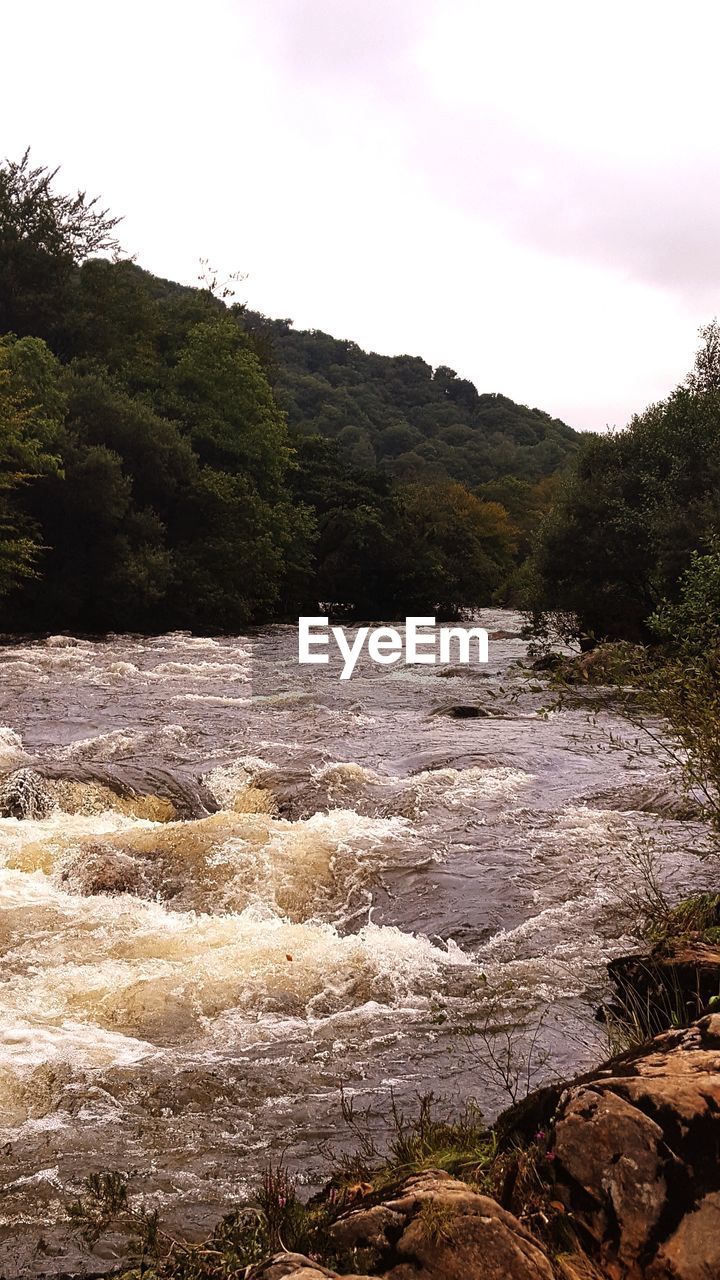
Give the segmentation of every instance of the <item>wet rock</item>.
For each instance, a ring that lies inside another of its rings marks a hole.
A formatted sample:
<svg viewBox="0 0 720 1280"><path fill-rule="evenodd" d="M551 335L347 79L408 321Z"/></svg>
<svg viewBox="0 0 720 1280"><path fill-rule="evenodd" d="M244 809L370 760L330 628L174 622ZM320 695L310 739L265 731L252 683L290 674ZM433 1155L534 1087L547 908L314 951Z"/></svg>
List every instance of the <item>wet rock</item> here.
<svg viewBox="0 0 720 1280"><path fill-rule="evenodd" d="M50 787L57 791L59 804L69 812L99 812L110 807L129 815L161 822L202 818L218 811L219 805L202 780L184 777L161 768L151 767L143 769L124 764L119 766L90 765L74 761L66 764L49 764L46 769Z"/></svg>
<svg viewBox="0 0 720 1280"><path fill-rule="evenodd" d="M60 882L74 892L85 895L106 894L112 895L125 894L150 896L152 890L158 892L157 886L148 884L141 865L129 855L98 842L86 845L77 853L68 855L63 861L59 876Z"/></svg>
<svg viewBox="0 0 720 1280"><path fill-rule="evenodd" d="M566 656L556 652L550 652L541 655L530 664L533 671L555 671L562 667L566 660Z"/></svg>
<svg viewBox="0 0 720 1280"><path fill-rule="evenodd" d="M702 816L702 806L691 796L686 795L672 787L662 787L652 784L627 784L620 788L616 788L591 794L586 797L586 801L591 807L621 812L635 812L648 813L679 821L693 821L700 820Z"/></svg>
<svg viewBox="0 0 720 1280"><path fill-rule="evenodd" d="M48 781L50 793L57 807L67 814L97 815L109 811L116 811L126 816L164 823L174 821L177 816L176 810L170 801L160 796L122 792L98 781L78 781L60 778Z"/></svg>
<svg viewBox="0 0 720 1280"><path fill-rule="evenodd" d="M683 1030L662 1034L643 1048L619 1057L565 1092L556 1113L553 1152L557 1195L608 1276L633 1280L709 1280L720 1275L720 1041L720 1015L711 1015Z"/></svg>
<svg viewBox="0 0 720 1280"><path fill-rule="evenodd" d="M15 771L6 777L0 785L0 817L12 817L18 819L43 819L54 809L54 802L50 789L42 776L32 769L24 768Z"/></svg>
<svg viewBox="0 0 720 1280"><path fill-rule="evenodd" d="M454 704L436 708L432 713L434 715L441 715L453 718L489 718L493 716L493 712L487 708L476 704Z"/></svg>

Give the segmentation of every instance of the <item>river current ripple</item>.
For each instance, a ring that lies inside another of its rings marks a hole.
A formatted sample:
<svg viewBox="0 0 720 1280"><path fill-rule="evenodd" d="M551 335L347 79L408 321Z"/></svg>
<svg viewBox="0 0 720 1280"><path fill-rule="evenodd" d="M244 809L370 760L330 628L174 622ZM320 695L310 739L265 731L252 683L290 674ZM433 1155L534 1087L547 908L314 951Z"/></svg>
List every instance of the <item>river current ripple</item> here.
<svg viewBox="0 0 720 1280"><path fill-rule="evenodd" d="M509 1100L486 1060L486 1039L512 1033L519 1061L533 1037L536 1079L569 1074L603 1054L606 1042L592 1012L605 991L607 960L637 945L631 896L639 857L652 844L664 875L693 875L700 827L668 817L666 775L653 745L589 699L563 708L528 666L518 616L493 609L480 618L491 634L488 667L374 667L363 657L351 681L339 682L337 669L297 667L295 628L278 626L248 637L207 639L183 634L9 641L0 647L0 774L30 766L51 780L56 805L45 818L0 820L0 1140L4 1145L0 1215L0 1273L34 1275L103 1265L82 1260L64 1221L64 1208L91 1169L122 1169L132 1174L132 1188L170 1224L205 1230L280 1152L309 1187L323 1178L326 1145L343 1145L338 1092L341 1083L376 1115L379 1134L391 1092L406 1111L429 1089L457 1105L473 1097L490 1116ZM478 717L453 715L457 706L480 708Z"/></svg>

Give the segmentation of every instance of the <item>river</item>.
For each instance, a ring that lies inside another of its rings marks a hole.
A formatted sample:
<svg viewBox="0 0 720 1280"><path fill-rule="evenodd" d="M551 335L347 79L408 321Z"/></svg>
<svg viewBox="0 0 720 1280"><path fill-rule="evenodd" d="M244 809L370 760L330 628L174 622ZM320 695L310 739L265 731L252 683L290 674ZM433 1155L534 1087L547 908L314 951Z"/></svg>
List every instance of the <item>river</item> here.
<svg viewBox="0 0 720 1280"><path fill-rule="evenodd" d="M430 1089L456 1106L473 1097L490 1117L509 1100L500 1073L488 1065L488 1048L512 1045L512 1061L535 1081L571 1073L606 1052L605 1031L592 1015L606 988L606 961L635 947L637 858L652 845L664 876L695 875L693 854L702 829L667 816L667 777L654 746L587 696L562 707L528 665L518 616L494 609L481 616L491 635L488 667L375 667L363 657L350 681L340 682L335 668L297 667L295 629L278 626L245 638L195 638L184 634L7 641L0 650L0 773L31 766L47 779L51 803L31 817L0 819L0 1140L4 1145L0 1215L0 1273L37 1275L86 1266L64 1220L64 1208L91 1169L130 1171L133 1188L171 1224L202 1232L249 1186L268 1159L281 1154L309 1188L326 1174L326 1147L346 1143L339 1107L340 1083L372 1114L380 1137L391 1092L405 1110Z"/></svg>

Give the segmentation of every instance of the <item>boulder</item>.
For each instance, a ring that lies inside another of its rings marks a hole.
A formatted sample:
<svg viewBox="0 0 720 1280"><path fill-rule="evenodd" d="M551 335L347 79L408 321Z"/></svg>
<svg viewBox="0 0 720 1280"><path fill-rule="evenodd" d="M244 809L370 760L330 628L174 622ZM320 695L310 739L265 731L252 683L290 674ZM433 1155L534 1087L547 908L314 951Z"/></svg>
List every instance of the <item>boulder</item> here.
<svg viewBox="0 0 720 1280"><path fill-rule="evenodd" d="M675 1231L659 1248L656 1259L647 1274L648 1280L662 1280L666 1276L680 1277L684 1280L715 1280L720 1274L720 1193L712 1192L705 1196L694 1210L684 1217Z"/></svg>
<svg viewBox="0 0 720 1280"><path fill-rule="evenodd" d="M688 1028L662 1034L646 1046L619 1057L565 1091L556 1111L552 1152L558 1199L608 1277L626 1280L711 1280L720 1274L720 1015L709 1015Z"/></svg>
<svg viewBox="0 0 720 1280"><path fill-rule="evenodd" d="M540 1246L514 1216L496 1202L442 1171L432 1170L409 1179L395 1198L381 1205L359 1209L338 1220L331 1231L336 1242L344 1248L374 1251L378 1261L372 1272L389 1280L552 1280L553 1271Z"/></svg>
<svg viewBox="0 0 720 1280"><path fill-rule="evenodd" d="M400 1236L405 1228L406 1218L400 1213L384 1204L380 1204L355 1211L337 1221L330 1230L331 1235L336 1244L344 1250L368 1249L383 1253L391 1246L392 1241Z"/></svg>
<svg viewBox="0 0 720 1280"><path fill-rule="evenodd" d="M701 1017L709 1012L720 991L720 945L707 943L698 938L688 938L665 943L657 947L648 955L633 955L617 957L608 966L609 975L617 991L617 998L608 1004L607 1013L621 1021L628 1011L639 1010L647 1021L653 1034L663 1032L679 1022L685 1024Z"/></svg>
<svg viewBox="0 0 720 1280"><path fill-rule="evenodd" d="M431 715L439 715L462 719L468 718L494 718L493 711L479 704L452 704L437 707L433 709Z"/></svg>
<svg viewBox="0 0 720 1280"><path fill-rule="evenodd" d="M388 1207L405 1215L408 1224L394 1248L399 1261L387 1271L387 1280L553 1280L553 1270L548 1259L537 1242L515 1217L494 1200L475 1191L466 1184L435 1171L410 1179L399 1198L388 1203Z"/></svg>

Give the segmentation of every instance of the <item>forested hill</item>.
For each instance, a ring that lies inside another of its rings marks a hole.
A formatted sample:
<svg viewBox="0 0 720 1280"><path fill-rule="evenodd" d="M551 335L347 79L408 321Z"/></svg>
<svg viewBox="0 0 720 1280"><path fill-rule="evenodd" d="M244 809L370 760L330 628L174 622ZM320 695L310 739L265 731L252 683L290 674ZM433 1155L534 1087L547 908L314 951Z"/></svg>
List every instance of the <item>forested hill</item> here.
<svg viewBox="0 0 720 1280"><path fill-rule="evenodd" d="M447 618L507 595L557 488L556 472L577 444L569 427L498 396L482 395L446 367L434 371L421 358L375 356L323 334L295 332L286 321L269 321L230 301L226 287L210 277L195 289L158 279L124 257L115 237L116 219L81 192L69 196L55 188L55 174L33 166L28 155L0 165L0 631L239 630L247 624L317 612L320 601L337 615L392 619L434 609Z"/></svg>
<svg viewBox="0 0 720 1280"><path fill-rule="evenodd" d="M288 320L272 320L247 309L243 317L246 329L268 338L273 357L276 398L287 414L291 428L336 440L343 462L366 469L377 467L403 481L452 479L472 488L508 475L534 482L559 470L578 447L580 436L570 426L538 409L520 405L500 393L479 393L473 383L443 365L434 370L424 359L411 355L385 356L364 351L353 341L338 339L318 330L296 331Z"/></svg>

